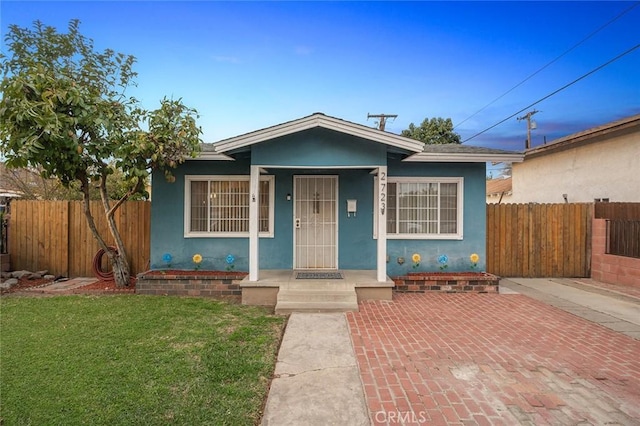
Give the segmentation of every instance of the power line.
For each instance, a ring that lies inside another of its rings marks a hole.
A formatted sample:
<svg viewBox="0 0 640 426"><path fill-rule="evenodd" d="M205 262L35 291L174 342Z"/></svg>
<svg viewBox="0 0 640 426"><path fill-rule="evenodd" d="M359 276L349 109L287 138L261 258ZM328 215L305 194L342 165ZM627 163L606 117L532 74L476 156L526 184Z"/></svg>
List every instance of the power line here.
<svg viewBox="0 0 640 426"><path fill-rule="evenodd" d="M560 88L525 107L515 113L493 125L482 131L477 133L461 142L464 143L490 130L530 108L556 94L583 79L605 67L626 55L639 48L640 44L638 44L610 60Z"/></svg>
<svg viewBox="0 0 640 426"><path fill-rule="evenodd" d="M454 126L454 130L461 125L487 108L514 90L532 78L567 54L582 44L609 25L620 18L627 13L640 4L640 2L636 2L631 6L606 23L604 24L567 50L557 57L549 62L539 69L514 86L468 117Z"/></svg>

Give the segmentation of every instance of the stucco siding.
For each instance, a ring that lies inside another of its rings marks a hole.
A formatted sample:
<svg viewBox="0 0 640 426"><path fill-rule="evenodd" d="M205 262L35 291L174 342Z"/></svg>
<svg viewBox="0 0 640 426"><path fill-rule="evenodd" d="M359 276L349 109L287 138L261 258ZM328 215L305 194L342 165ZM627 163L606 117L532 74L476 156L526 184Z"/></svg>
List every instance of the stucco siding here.
<svg viewBox="0 0 640 426"><path fill-rule="evenodd" d="M294 135L290 135L252 146L252 164L259 165L273 165L306 167L339 166L351 167L355 166L384 165L386 161L386 146L352 136L325 129L317 128L301 132Z"/></svg>
<svg viewBox="0 0 640 426"><path fill-rule="evenodd" d="M293 226L294 222L293 211L293 201L287 201L287 194L293 194L293 183L295 175L338 175L338 267L345 269L375 269L376 247L375 242L372 237L373 223L372 205L373 201L373 178L368 169L343 170L339 171L308 169L299 170L289 169L273 169L276 180L275 211L275 234L273 239L262 238L260 242L260 267L264 269L291 269L293 265ZM358 204L358 211L355 216L347 217L346 204L346 199L356 199ZM267 257L262 257L266 251Z"/></svg>
<svg viewBox="0 0 640 426"><path fill-rule="evenodd" d="M224 270L226 266L225 258L228 254L232 254L236 257L235 270L248 271L248 238L184 238L184 178L186 174L215 175L234 174L245 175L249 174L249 163L240 161L229 162L211 161L188 161L178 167L174 173L176 180L172 183L167 182L162 173L154 172L152 178L151 235L150 265L152 269L168 268L167 263L163 261L163 255L168 252L172 257L171 268L184 269L193 269L192 256L197 253L203 255L202 269L213 269Z"/></svg>
<svg viewBox="0 0 640 426"><path fill-rule="evenodd" d="M414 240L390 239L387 244L388 250L389 262L387 267L388 275L397 276L416 271L439 271L438 257L444 253L449 258L446 271L471 271L471 263L468 257L474 253L478 254L480 259L475 270L485 271L486 267L486 228L485 163L449 163L445 164L429 163L408 163L389 161L389 176L464 177L464 189L463 240ZM410 257L415 253L420 254L422 259L420 266L414 269ZM404 258L404 264L398 264L398 257Z"/></svg>
<svg viewBox="0 0 640 426"><path fill-rule="evenodd" d="M339 238L338 243L339 267L346 269L375 269L376 245L373 236L373 177L368 169L338 170L294 169L271 169L268 173L275 176L274 218L274 238L261 237L259 245L260 269L289 269L293 267L293 201L287 200L287 195L293 193L293 175L317 174L337 175L339 184L338 215ZM167 183L162 174L156 173L153 177L151 225L151 259L150 264L152 269L167 268L167 263L162 260L164 254L169 253L173 257L171 268L191 269L195 266L190 259L196 252L203 256L202 269L226 269L225 257L229 254L235 256L235 270L248 270L248 237L232 238L184 238L184 175L249 174L249 164L240 162L221 162L191 161L180 166L175 173L176 179L175 183ZM358 199L358 213L348 218L346 212L346 199Z"/></svg>
<svg viewBox="0 0 640 426"><path fill-rule="evenodd" d="M501 196L501 194L489 195L486 196L486 203L489 204L498 204L498 203L502 204L513 203L512 197L511 193L508 194L506 193Z"/></svg>
<svg viewBox="0 0 640 426"><path fill-rule="evenodd" d="M640 134L633 133L596 143L580 146L551 154L530 158L525 157L525 162L513 164L513 194L509 202L516 203L536 202L541 203L553 203L564 202L563 194L567 195L567 202L592 202L596 199L608 198L612 202L640 202L640 173L636 172L640 155Z"/></svg>
<svg viewBox="0 0 640 426"><path fill-rule="evenodd" d="M267 173L274 176L274 237L261 237L259 243L259 269L291 269L293 265L293 200L287 200L287 194L293 194L294 175L315 174L338 175L338 267L344 269L376 269L377 243L373 235L374 223L374 178L370 168L354 169L299 169L267 168ZM167 183L162 173L153 173L151 227L151 269L159 269L169 267L162 259L165 253L172 254L171 268L193 269L192 256L198 252L204 258L201 268L223 270L227 267L225 257L231 253L235 258L235 270L248 271L249 238L184 238L184 219L185 175L218 175L229 174L248 175L250 167L248 158L242 161L223 162L215 161L188 161L175 171L175 183ZM391 277L414 271L410 258L413 253L420 253L423 260L418 271L438 270L437 257L445 253L449 259L447 270L456 271L470 270L469 256L475 252L481 257L477 270L485 270L485 238L486 234L485 191L485 163L443 164L421 163L406 163L390 160L388 166L388 176L462 177L464 188L463 240L417 240L389 239L387 244L389 257L387 272ZM346 199L357 199L357 212L355 216L347 217ZM401 265L397 263L397 257L405 257L405 263Z"/></svg>

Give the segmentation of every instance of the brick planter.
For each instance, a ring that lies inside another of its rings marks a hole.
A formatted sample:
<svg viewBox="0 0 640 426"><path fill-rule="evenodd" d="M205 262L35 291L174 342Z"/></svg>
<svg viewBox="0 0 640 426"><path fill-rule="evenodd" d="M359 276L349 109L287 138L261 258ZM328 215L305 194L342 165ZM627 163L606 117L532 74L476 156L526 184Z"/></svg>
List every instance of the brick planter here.
<svg viewBox="0 0 640 426"><path fill-rule="evenodd" d="M457 293L498 293L500 277L488 273L480 272L464 272L460 273L450 272L434 272L432 273L410 273L404 276L397 277L393 280L395 284L394 292L403 293L417 293L434 292Z"/></svg>
<svg viewBox="0 0 640 426"><path fill-rule="evenodd" d="M209 297L218 297L241 296L242 292L239 284L248 273L242 272L208 271L168 271L152 270L137 275L136 294L158 295L196 296Z"/></svg>

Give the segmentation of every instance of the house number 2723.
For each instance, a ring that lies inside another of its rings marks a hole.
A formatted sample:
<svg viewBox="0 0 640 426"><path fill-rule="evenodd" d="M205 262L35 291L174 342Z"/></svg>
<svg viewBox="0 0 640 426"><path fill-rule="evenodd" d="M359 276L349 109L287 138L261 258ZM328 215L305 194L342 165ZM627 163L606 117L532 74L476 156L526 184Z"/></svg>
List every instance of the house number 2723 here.
<svg viewBox="0 0 640 426"><path fill-rule="evenodd" d="M380 176L379 197L380 211L380 215L383 216L385 215L386 207L386 173L381 171Z"/></svg>

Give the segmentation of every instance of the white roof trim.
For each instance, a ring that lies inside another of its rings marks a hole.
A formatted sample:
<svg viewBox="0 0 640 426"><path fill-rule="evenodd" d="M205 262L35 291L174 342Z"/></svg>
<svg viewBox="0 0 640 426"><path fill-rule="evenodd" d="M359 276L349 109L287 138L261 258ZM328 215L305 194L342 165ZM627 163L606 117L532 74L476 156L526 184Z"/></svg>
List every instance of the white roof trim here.
<svg viewBox="0 0 640 426"><path fill-rule="evenodd" d="M213 152L200 152L197 157L193 158L186 158L187 161L209 160L222 161L235 161L235 159L231 157L224 154Z"/></svg>
<svg viewBox="0 0 640 426"><path fill-rule="evenodd" d="M335 169L373 169L377 170L377 169L382 166L378 165L314 165L282 165L266 164L256 165L264 170L275 169Z"/></svg>
<svg viewBox="0 0 640 426"><path fill-rule="evenodd" d="M216 152L223 153L228 151L245 147L268 140L313 128L320 127L359 137L414 152L421 152L425 145L421 142L366 126L342 120L322 114L317 113L306 117L246 134L234 137L214 143Z"/></svg>
<svg viewBox="0 0 640 426"><path fill-rule="evenodd" d="M523 162L524 154L515 153L505 154L497 154L480 153L476 154L470 153L430 153L422 152L410 156L403 160L407 162Z"/></svg>

